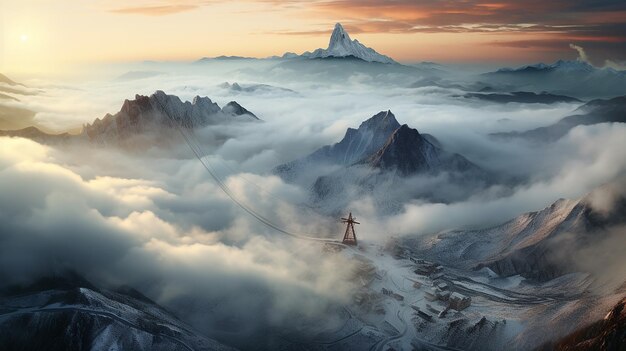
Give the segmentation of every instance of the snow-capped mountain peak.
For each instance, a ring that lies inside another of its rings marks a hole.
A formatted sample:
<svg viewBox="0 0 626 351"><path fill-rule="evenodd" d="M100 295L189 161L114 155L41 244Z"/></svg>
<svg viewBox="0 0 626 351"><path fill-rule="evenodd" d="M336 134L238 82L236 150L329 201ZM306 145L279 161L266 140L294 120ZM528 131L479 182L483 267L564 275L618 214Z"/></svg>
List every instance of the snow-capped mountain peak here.
<svg viewBox="0 0 626 351"><path fill-rule="evenodd" d="M389 63L387 64L396 63L394 60L387 56L380 54L374 50L362 44L357 40L352 40L347 32L340 23L336 23L330 39L329 44L327 49L318 49L311 53L308 52L303 54L302 57L311 58L329 58L334 57L338 58L353 57L370 62Z"/></svg>
<svg viewBox="0 0 626 351"><path fill-rule="evenodd" d="M340 23L336 23L329 42L328 51L339 50L345 50L351 46L352 42L348 34Z"/></svg>

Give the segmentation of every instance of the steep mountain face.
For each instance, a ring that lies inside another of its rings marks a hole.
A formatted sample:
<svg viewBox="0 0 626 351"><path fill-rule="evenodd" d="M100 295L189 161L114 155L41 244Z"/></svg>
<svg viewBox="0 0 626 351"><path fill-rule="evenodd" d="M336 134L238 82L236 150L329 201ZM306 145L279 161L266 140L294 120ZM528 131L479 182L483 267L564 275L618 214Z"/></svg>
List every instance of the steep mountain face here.
<svg viewBox="0 0 626 351"><path fill-rule="evenodd" d="M408 176L419 173L430 172L435 172L444 170L455 171L466 171L479 168L459 154L448 154L422 136L416 129L412 129L405 124L392 133L382 148L362 161L372 167L380 169L384 171L397 171L404 176Z"/></svg>
<svg viewBox="0 0 626 351"><path fill-rule="evenodd" d="M228 103L222 108L222 112L228 115L235 116L246 116L251 117L254 119L259 120L259 118L258 117L235 101L231 101Z"/></svg>
<svg viewBox="0 0 626 351"><path fill-rule="evenodd" d="M481 77L491 83L512 85L525 90L537 92L542 91L584 98L612 97L624 94L624 86L626 86L626 71L620 71L609 68L597 68L583 61L566 61L561 60L549 65L543 63L515 68L506 68L485 74Z"/></svg>
<svg viewBox="0 0 626 351"><path fill-rule="evenodd" d="M377 114L362 123L358 129L349 128L341 141L335 144L324 146L306 157L275 167L274 172L288 182L294 182L311 189L312 201L328 212L339 211L351 201L363 195L371 195L382 212L393 212L400 209L403 202L418 197L440 201L446 201L433 192L434 186L417 186L413 184L403 184L414 176L435 177L443 173L447 174L444 181L449 181L458 185L478 179L482 182L489 180L487 173L460 155L446 152L432 135L422 134L406 125L400 125L391 111L384 111ZM481 189L483 184L473 183L468 189Z"/></svg>
<svg viewBox="0 0 626 351"><path fill-rule="evenodd" d="M376 62L390 64L396 63L394 60L387 56L378 53L374 50L362 44L357 40L351 40L348 34L340 23L337 23L334 28L327 49L317 49L311 53L312 52L307 52L301 55L304 57L313 59L318 58L345 58L352 57L369 62Z"/></svg>
<svg viewBox="0 0 626 351"><path fill-rule="evenodd" d="M598 243L611 235L611 229L626 224L626 199L622 191L626 178L599 188L579 200L569 200L561 199L542 210L523 214L502 224L490 228L475 230L458 230L441 233L434 237L410 244L431 257L435 257L457 267L466 269L487 267L499 275L504 276L519 275L541 281L546 281L574 271L580 267L576 259L576 253L580 250ZM605 209L601 209L593 203L599 198L612 198L611 206Z"/></svg>
<svg viewBox="0 0 626 351"><path fill-rule="evenodd" d="M123 142L134 136L144 136L151 133L161 134L167 133L178 124L186 128L197 128L212 124L226 123L238 120L243 121L259 120L256 116L235 102L228 103L223 109L206 97L196 96L192 102L183 102L176 96L166 94L162 91L158 91L149 96L136 95L134 100L125 100L121 110L114 115L108 114L102 119L97 119L92 123L84 126L82 136L93 142L104 144Z"/></svg>
<svg viewBox="0 0 626 351"><path fill-rule="evenodd" d="M626 123L626 96L622 96L611 99L605 100L600 99L591 101L575 110L578 114L563 118L553 125L538 128L522 132L493 133L492 136L499 138L522 138L530 140L534 142L549 142L557 140L564 136L573 128L580 125L591 125L610 122Z"/></svg>
<svg viewBox="0 0 626 351"><path fill-rule="evenodd" d="M231 350L233 349L201 335L134 289L124 288L115 291L100 290L81 278L75 276L43 279L28 287L8 290L0 294L0 344L4 350L162 350Z"/></svg>
<svg viewBox="0 0 626 351"><path fill-rule="evenodd" d="M624 298L612 308L604 318L594 322L589 325L579 329L572 333L556 341L549 342L536 349L543 351L588 350L596 350L617 351L624 350L626 343L626 298Z"/></svg>
<svg viewBox="0 0 626 351"><path fill-rule="evenodd" d="M287 181L296 181L307 174L311 168L319 168L338 165L345 166L351 165L363 159L379 150L386 142L389 137L400 125L391 111L382 111L365 121L356 129L352 128L348 128L344 137L340 142L322 147L306 157L283 164L275 168L274 172Z"/></svg>
<svg viewBox="0 0 626 351"><path fill-rule="evenodd" d="M360 160L376 151L382 147L393 132L401 126L397 121L394 114L390 110L382 111L365 121L361 123L358 129L348 128L344 137L340 142L329 146L324 146L310 156L318 160L326 160L345 165L350 165Z"/></svg>

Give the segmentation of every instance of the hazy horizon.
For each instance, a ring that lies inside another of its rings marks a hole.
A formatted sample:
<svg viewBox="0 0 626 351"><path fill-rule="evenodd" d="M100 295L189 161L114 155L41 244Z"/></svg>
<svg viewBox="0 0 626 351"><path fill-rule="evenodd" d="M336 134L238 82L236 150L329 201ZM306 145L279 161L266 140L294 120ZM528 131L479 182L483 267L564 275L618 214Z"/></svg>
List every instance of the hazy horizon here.
<svg viewBox="0 0 626 351"><path fill-rule="evenodd" d="M626 318L626 120L626 3L616 1L412 0L218 1L207 0L67 1L24 0L0 3L0 340L0 350L198 350L373 350L483 351L551 349L557 343L619 351ZM287 52L298 54L270 59L213 58L221 56L267 57ZM579 340L566 335L596 322ZM621 315L603 319L610 310Z"/></svg>
<svg viewBox="0 0 626 351"><path fill-rule="evenodd" d="M245 56L261 58L291 52L300 53L326 47L334 24L339 22L364 44L403 63L422 62L485 64L493 66L517 65L577 58L578 54L569 45L574 45L585 50L587 59L597 66L623 67L626 56L626 37L623 26L624 9L618 1L592 2L581 4L533 2L523 4L512 1L488 2L474 0L460 5L443 0L432 3L417 3L410 1L396 1L392 3L365 1L236 1L227 3L195 0L174 0L140 1L129 4L116 0L85 2L73 1L54 3L41 0L0 3L0 23L3 33L0 49L0 71L21 78L71 75L76 65L98 65L104 63L139 62L146 60L165 61L192 61L200 58L224 55Z"/></svg>

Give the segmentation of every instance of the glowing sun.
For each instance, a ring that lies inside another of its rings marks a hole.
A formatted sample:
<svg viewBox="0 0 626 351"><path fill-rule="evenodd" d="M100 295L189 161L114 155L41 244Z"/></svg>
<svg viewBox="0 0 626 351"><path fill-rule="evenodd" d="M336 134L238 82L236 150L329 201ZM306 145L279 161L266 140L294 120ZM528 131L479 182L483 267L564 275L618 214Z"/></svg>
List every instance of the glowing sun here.
<svg viewBox="0 0 626 351"><path fill-rule="evenodd" d="M29 38L27 34L21 34L20 37L20 41L23 42L27 42Z"/></svg>

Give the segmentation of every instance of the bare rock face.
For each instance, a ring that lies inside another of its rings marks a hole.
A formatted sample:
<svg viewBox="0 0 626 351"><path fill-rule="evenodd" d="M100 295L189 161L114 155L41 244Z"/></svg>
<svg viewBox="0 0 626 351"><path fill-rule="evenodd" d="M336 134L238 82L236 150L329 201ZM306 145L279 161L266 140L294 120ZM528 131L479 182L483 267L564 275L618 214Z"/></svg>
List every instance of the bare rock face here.
<svg viewBox="0 0 626 351"><path fill-rule="evenodd" d="M617 351L624 350L626 343L626 298L624 298L612 308L604 318L579 329L561 339L546 343L535 350L542 351L555 350L559 351L572 350L596 350Z"/></svg>
<svg viewBox="0 0 626 351"><path fill-rule="evenodd" d="M478 170L478 167L460 155L447 153L432 143L415 129L410 128L405 124L396 130L388 139L383 147L363 161L373 167L385 170L396 170L401 174L405 176L423 172L435 172L443 170L454 171L459 171Z"/></svg>
<svg viewBox="0 0 626 351"><path fill-rule="evenodd" d="M285 180L289 181L293 181L301 177L303 173L309 172L310 167L316 167L326 165L338 165L349 166L365 158L379 150L386 142L389 137L400 125L391 111L382 111L365 121L361 123L358 129L348 128L343 139L337 143L324 146L304 158L296 160L280 165L274 169L274 173L280 176Z"/></svg>
<svg viewBox="0 0 626 351"><path fill-rule="evenodd" d="M340 210L352 197L361 194L372 195L380 210L393 212L401 209L403 199L432 196L438 201L432 187L418 188L410 194L406 193L395 196L395 192L405 187L401 183L414 176L434 177L444 172L446 178L462 186L469 181L473 183L470 189L477 189L490 179L488 174L461 155L445 151L437 139L427 134L422 134L406 125L400 125L391 111L382 111L362 123L357 129L349 128L341 141L335 144L322 147L306 157L275 167L274 172L286 181L310 187L312 200L320 207L331 211Z"/></svg>
<svg viewBox="0 0 626 351"><path fill-rule="evenodd" d="M441 341L445 346L466 350L501 350L505 348L503 344L503 334L506 321L491 321L483 316L478 322L473 323L463 318L455 320L449 323L447 332L443 337Z"/></svg>
<svg viewBox="0 0 626 351"><path fill-rule="evenodd" d="M133 137L151 133L161 134L170 132L174 128L181 126L185 128L200 128L208 125L228 123L234 121L248 121L259 120L254 114L235 102L231 102L222 109L208 97L196 96L192 102L183 102L176 96L166 94L162 91L158 91L149 96L136 95L134 100L125 100L119 112L114 115L108 114L102 119L97 119L92 123L84 126L82 135L91 141L101 144L114 144L123 142Z"/></svg>
<svg viewBox="0 0 626 351"><path fill-rule="evenodd" d="M251 117L259 121L258 117L235 101L231 101L226 105L222 108L222 112L223 112L230 115L234 117L242 116Z"/></svg>

